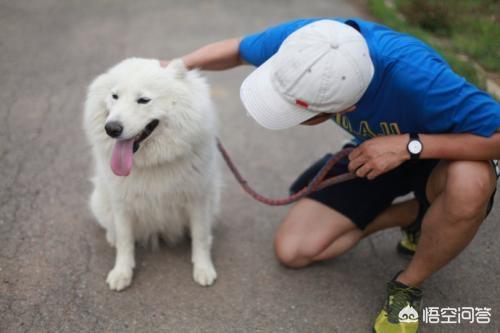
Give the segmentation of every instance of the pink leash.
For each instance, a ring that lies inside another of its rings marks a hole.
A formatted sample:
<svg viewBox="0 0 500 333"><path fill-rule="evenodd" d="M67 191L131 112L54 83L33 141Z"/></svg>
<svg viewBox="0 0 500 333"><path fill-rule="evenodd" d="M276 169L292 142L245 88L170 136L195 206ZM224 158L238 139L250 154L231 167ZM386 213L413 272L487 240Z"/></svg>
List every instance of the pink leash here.
<svg viewBox="0 0 500 333"><path fill-rule="evenodd" d="M217 146L229 168L238 182L247 193L256 200L262 203L272 206L280 206L289 204L298 200L312 193L332 185L356 178L354 174L350 173L346 173L338 175L325 179L326 176L336 163L337 163L351 152L353 148L346 148L332 156L316 175L310 183L299 191L287 197L275 199L266 197L256 192L248 183L246 179L242 176L219 139L217 139Z"/></svg>

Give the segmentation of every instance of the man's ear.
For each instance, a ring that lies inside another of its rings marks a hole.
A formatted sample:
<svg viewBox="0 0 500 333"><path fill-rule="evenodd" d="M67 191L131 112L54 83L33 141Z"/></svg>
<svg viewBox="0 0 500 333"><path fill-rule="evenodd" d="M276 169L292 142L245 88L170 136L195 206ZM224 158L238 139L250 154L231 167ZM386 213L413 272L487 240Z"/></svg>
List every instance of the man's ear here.
<svg viewBox="0 0 500 333"><path fill-rule="evenodd" d="M181 79L185 77L188 71L182 59L180 57L169 62L168 67L167 65L166 70L168 70L172 72L175 78Z"/></svg>

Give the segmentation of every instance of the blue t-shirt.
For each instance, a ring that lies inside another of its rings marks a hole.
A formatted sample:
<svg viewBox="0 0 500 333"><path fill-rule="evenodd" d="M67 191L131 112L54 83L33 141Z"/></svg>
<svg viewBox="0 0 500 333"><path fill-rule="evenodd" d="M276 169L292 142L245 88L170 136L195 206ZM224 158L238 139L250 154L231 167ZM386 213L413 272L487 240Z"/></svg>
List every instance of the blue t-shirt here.
<svg viewBox="0 0 500 333"><path fill-rule="evenodd" d="M438 53L421 41L408 35L400 33L378 24L357 19L334 19L353 26L362 34L367 43L375 70L374 76L368 88L356 106L356 111L342 115L335 115L332 119L338 124L361 141L380 135L398 134L414 132L421 133L470 133L487 137L491 135L500 128L500 106L491 96L472 85L455 73ZM284 40L296 30L321 18L310 18L287 22L258 33L244 37L239 46L240 56L248 63L259 66L276 53Z"/></svg>

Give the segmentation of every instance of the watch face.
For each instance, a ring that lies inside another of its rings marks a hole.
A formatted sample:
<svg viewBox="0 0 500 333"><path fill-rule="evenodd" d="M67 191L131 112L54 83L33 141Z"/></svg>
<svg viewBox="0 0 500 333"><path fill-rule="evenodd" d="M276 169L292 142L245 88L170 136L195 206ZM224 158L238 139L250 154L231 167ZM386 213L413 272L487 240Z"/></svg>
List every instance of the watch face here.
<svg viewBox="0 0 500 333"><path fill-rule="evenodd" d="M409 142L408 146L408 150L409 150L411 154L417 154L421 153L422 149L422 145L420 141L416 140L413 140Z"/></svg>

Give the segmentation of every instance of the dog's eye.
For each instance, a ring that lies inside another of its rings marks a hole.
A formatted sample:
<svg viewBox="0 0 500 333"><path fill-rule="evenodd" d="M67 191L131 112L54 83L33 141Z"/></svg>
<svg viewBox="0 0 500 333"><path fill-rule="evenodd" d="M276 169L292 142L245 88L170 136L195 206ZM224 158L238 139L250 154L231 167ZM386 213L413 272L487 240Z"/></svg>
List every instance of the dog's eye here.
<svg viewBox="0 0 500 333"><path fill-rule="evenodd" d="M137 102L137 103L141 104L145 104L149 103L151 99L146 97L142 97L138 99Z"/></svg>
<svg viewBox="0 0 500 333"><path fill-rule="evenodd" d="M118 94L114 93L113 92L112 97L113 99L117 100L119 98Z"/></svg>

